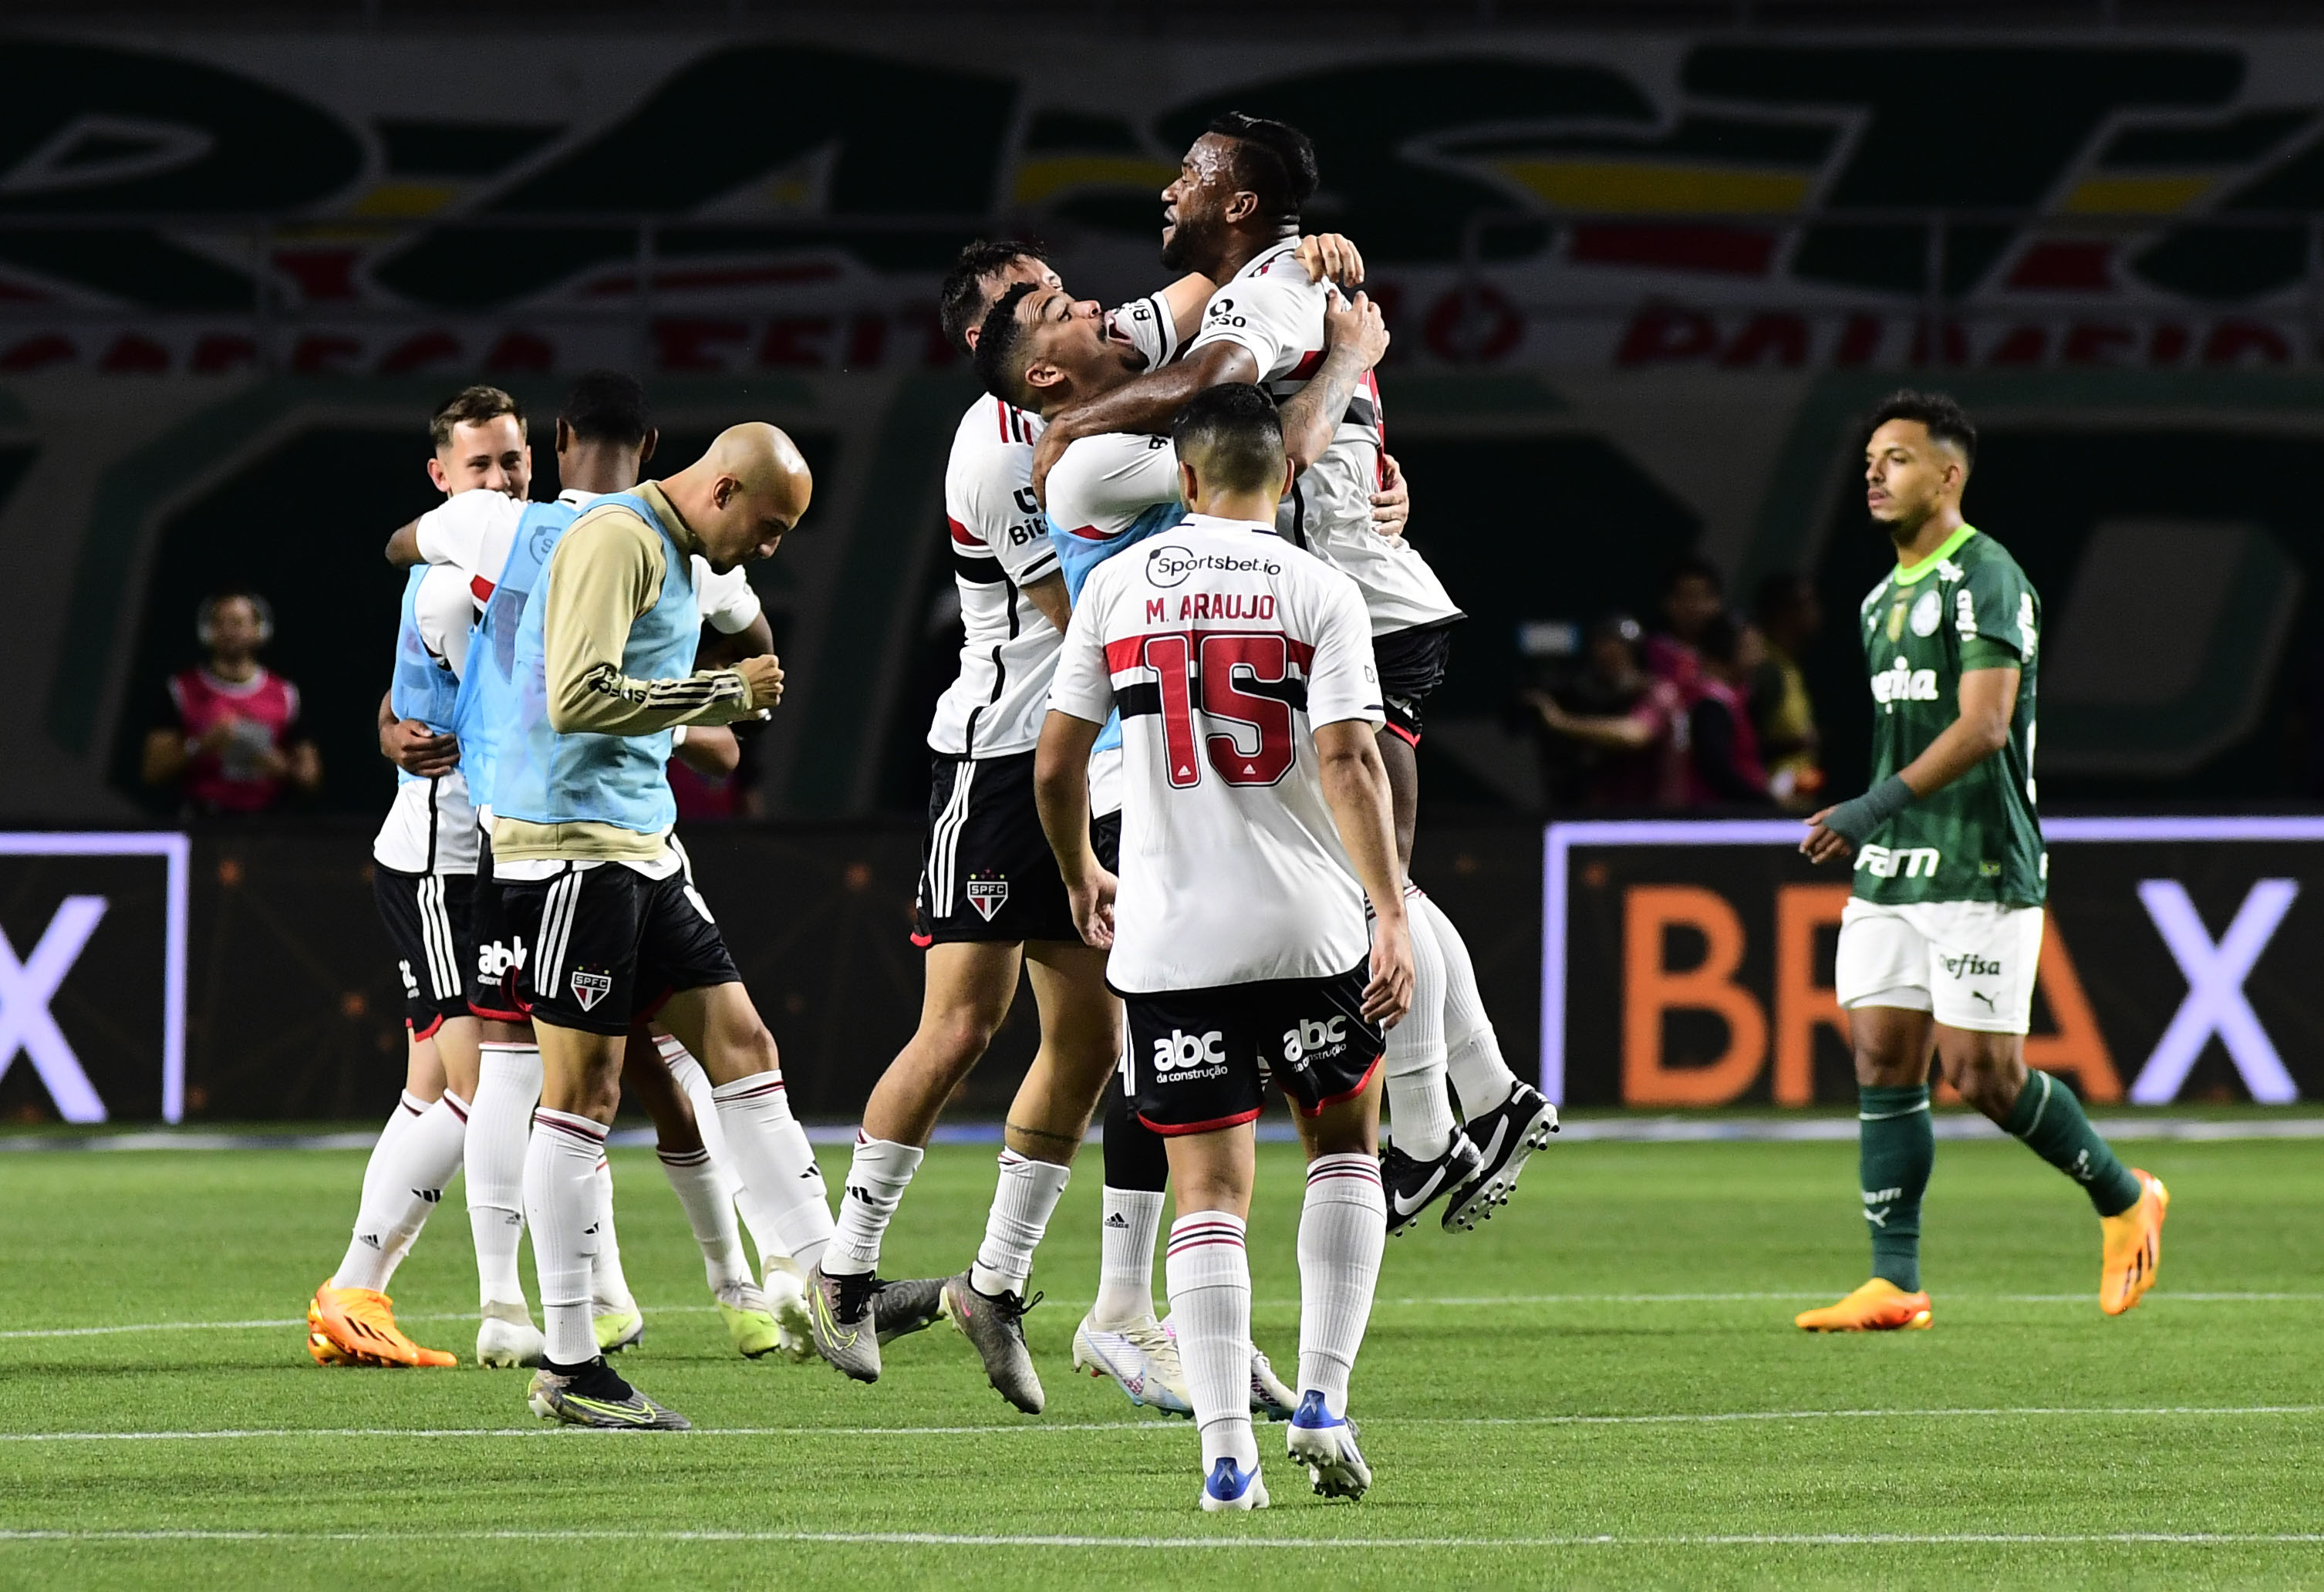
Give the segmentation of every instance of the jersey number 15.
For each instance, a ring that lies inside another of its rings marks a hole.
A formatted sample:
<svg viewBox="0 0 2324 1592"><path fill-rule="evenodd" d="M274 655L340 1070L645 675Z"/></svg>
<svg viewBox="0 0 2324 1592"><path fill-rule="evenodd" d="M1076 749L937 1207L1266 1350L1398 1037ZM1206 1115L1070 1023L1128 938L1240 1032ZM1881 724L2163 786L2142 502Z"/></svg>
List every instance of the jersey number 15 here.
<svg viewBox="0 0 2324 1592"><path fill-rule="evenodd" d="M1245 690L1234 676L1240 667L1251 686L1283 686L1288 682L1287 647L1284 636L1265 634L1178 634L1148 638L1142 661L1159 675L1160 712L1170 785L1176 789L1194 787L1201 779L1194 717L1225 722L1231 728L1201 736L1210 766L1230 786L1270 786L1280 780L1296 760L1291 705L1284 697ZM1256 743L1245 751L1238 730L1249 732ZM1193 648L1200 643L1200 669L1196 676ZM1197 680L1201 702L1194 702Z"/></svg>

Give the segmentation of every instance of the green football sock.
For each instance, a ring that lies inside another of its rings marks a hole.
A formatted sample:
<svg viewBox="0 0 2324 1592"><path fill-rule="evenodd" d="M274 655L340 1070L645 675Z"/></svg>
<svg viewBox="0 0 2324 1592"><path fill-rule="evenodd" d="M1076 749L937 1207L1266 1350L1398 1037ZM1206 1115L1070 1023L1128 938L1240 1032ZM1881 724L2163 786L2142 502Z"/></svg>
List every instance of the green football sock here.
<svg viewBox="0 0 2324 1592"><path fill-rule="evenodd" d="M1864 1214L1870 1228L1873 1257L1872 1275L1911 1293L1920 1290L1919 1249L1921 1203L1933 1164L1934 1143L1926 1086L1904 1087L1859 1086L1859 1167Z"/></svg>
<svg viewBox="0 0 2324 1592"><path fill-rule="evenodd" d="M2091 1126L2074 1093L2043 1071L2032 1069L2004 1128L2055 1167L2082 1184L2101 1217L2118 1215L2136 1203L2143 1192L2139 1182Z"/></svg>

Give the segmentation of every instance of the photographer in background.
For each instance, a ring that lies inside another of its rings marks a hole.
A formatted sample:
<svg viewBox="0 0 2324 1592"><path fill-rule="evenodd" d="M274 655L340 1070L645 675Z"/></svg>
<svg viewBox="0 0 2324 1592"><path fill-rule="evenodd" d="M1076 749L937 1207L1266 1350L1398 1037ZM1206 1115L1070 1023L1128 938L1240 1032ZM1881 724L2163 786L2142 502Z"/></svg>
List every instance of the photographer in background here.
<svg viewBox="0 0 2324 1592"><path fill-rule="evenodd" d="M1766 660L1766 641L1754 625L1738 614L1721 611L1701 630L1695 641L1698 668L1688 691L1690 807L1768 806L1772 801L1751 712L1750 683Z"/></svg>
<svg viewBox="0 0 2324 1592"><path fill-rule="evenodd" d="M273 636L272 613L263 598L249 592L229 592L205 600L197 611L197 636L208 654L208 662L172 676L167 686L170 722L150 731L143 751L142 778L152 787L177 790L180 810L191 817L266 813L280 805L287 787L309 796L319 790L323 774L314 742L297 734L300 698L296 686L259 664L256 655Z"/></svg>

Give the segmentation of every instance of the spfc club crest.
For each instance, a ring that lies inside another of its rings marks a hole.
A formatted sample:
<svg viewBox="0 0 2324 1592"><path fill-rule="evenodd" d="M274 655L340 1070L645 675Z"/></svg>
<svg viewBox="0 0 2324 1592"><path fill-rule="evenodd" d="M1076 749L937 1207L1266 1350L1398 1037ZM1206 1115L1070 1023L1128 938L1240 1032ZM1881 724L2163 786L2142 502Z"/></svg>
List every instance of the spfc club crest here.
<svg viewBox="0 0 2324 1592"><path fill-rule="evenodd" d="M1007 902L1009 896L1009 884L1004 878L972 879L966 881L964 890L969 905L976 910L986 922L990 923Z"/></svg>
<svg viewBox="0 0 2324 1592"><path fill-rule="evenodd" d="M585 1012L590 1010L611 990L612 981L609 973L576 969L570 974L570 986L574 995Z"/></svg>

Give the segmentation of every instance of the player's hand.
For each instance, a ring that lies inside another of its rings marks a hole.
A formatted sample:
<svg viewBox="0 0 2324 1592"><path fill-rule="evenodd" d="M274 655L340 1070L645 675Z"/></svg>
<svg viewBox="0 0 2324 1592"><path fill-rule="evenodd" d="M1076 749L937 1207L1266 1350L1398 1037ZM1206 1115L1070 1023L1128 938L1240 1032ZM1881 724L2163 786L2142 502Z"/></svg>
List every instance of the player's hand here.
<svg viewBox="0 0 2324 1592"><path fill-rule="evenodd" d="M1370 955L1370 980L1365 990L1361 1010L1366 1019L1384 1028L1398 1024L1410 1009L1415 979L1413 954L1407 925L1400 919L1391 925L1384 924L1376 926Z"/></svg>
<svg viewBox="0 0 2324 1592"><path fill-rule="evenodd" d="M1076 884L1068 884L1068 895L1076 928L1086 943L1094 948L1110 949L1114 938L1114 905L1118 886L1117 877L1102 867L1095 867Z"/></svg>
<svg viewBox="0 0 2324 1592"><path fill-rule="evenodd" d="M1311 282L1333 281L1351 289L1361 286L1366 277L1361 255L1351 240L1335 233L1303 236L1295 255L1308 273Z"/></svg>
<svg viewBox="0 0 2324 1592"><path fill-rule="evenodd" d="M1380 455L1380 486L1371 496L1373 529L1382 538L1400 543L1409 515L1409 494L1406 482L1397 461L1383 451Z"/></svg>
<svg viewBox="0 0 2324 1592"><path fill-rule="evenodd" d="M1325 317L1327 345L1333 353L1345 348L1354 350L1365 370L1377 365L1388 349L1390 340L1379 308L1366 294L1359 290L1351 299L1342 298L1335 289L1328 293Z"/></svg>
<svg viewBox="0 0 2324 1592"><path fill-rule="evenodd" d="M1038 501L1046 506L1046 483L1047 475L1074 437L1065 427L1053 422L1036 441L1030 484Z"/></svg>
<svg viewBox="0 0 2324 1592"><path fill-rule="evenodd" d="M1833 809L1828 806L1812 814L1804 822L1810 826L1798 849L1812 861L1818 864L1848 857L1852 850L1850 843L1844 836L1826 826L1822 821Z"/></svg>
<svg viewBox="0 0 2324 1592"><path fill-rule="evenodd" d="M383 756L402 770L418 778L435 778L449 772L458 764L458 742L454 735L435 733L424 722L408 719L388 722L380 731L380 746Z"/></svg>
<svg viewBox="0 0 2324 1592"><path fill-rule="evenodd" d="M755 710L769 709L779 704L783 693L784 672L776 655L768 654L743 659L733 667L743 678L749 690L751 706Z"/></svg>

